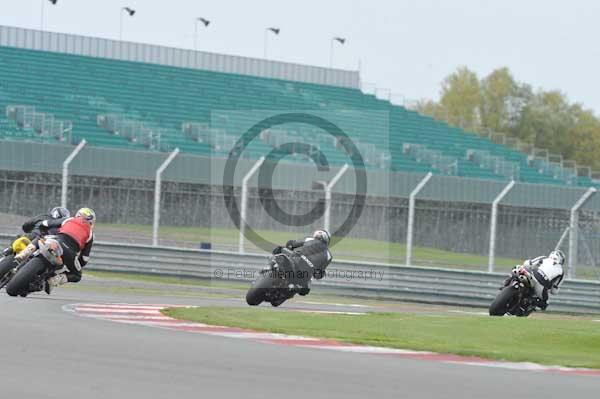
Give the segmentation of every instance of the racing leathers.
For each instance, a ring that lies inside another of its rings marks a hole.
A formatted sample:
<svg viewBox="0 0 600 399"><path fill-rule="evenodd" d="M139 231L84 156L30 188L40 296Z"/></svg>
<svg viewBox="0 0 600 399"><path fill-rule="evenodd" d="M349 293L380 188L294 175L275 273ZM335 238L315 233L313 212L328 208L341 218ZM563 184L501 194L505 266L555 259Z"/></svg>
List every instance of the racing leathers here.
<svg viewBox="0 0 600 399"><path fill-rule="evenodd" d="M23 223L22 228L26 238L30 241L30 244L19 254L15 256L15 261L20 262L29 257L37 248L37 241L39 238L49 234L54 235L58 232L58 227L49 227L49 223L53 222L53 226L58 225L58 226L67 218L58 218L54 219L50 214L40 214L30 219ZM6 256L13 254L12 248L8 247L2 252Z"/></svg>
<svg viewBox="0 0 600 399"><path fill-rule="evenodd" d="M547 306L548 295L549 293L553 295L557 294L564 275L563 266L547 256L542 256L527 260L522 264L526 269L530 271L533 276L531 279L531 284L535 295L538 300L537 305L544 310Z"/></svg>
<svg viewBox="0 0 600 399"><path fill-rule="evenodd" d="M296 291L301 295L306 295L310 292L309 283L312 278L323 279L326 267L331 263L332 257L327 244L321 240L311 237L307 237L299 240L289 240L285 247L295 254L289 258L294 264L296 270L295 277L292 282L295 286ZM273 250L273 254L278 254L282 252L282 247L278 247Z"/></svg>
<svg viewBox="0 0 600 399"><path fill-rule="evenodd" d="M94 237L92 227L83 218L77 217L68 218L61 222L57 220L48 222L49 228L57 228L56 238L63 248L63 263L68 270L64 274L67 278L60 277L53 282L60 284L66 282L80 282L82 275L81 269L88 263L90 256Z"/></svg>
<svg viewBox="0 0 600 399"><path fill-rule="evenodd" d="M34 239L47 234L55 234L57 229L56 227L52 228L49 228L48 223L51 221L56 221L61 223L67 218L60 218L54 219L51 215L45 214L41 214L30 219L25 222L22 226L23 232L27 233L28 237L33 240Z"/></svg>

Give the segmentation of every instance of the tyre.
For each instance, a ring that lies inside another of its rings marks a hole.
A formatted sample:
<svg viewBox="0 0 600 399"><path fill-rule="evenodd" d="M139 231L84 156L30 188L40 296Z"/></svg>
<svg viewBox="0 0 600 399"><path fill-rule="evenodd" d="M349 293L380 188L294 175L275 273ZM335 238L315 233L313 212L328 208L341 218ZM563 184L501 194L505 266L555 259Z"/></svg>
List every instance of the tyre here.
<svg viewBox="0 0 600 399"><path fill-rule="evenodd" d="M7 279L10 277L6 274L15 267L14 260L14 255L11 254L0 259L0 289L4 287L8 282Z"/></svg>
<svg viewBox="0 0 600 399"><path fill-rule="evenodd" d="M489 307L489 316L501 316L505 315L512 306L515 299L519 291L510 285L502 289L502 290L496 297Z"/></svg>
<svg viewBox="0 0 600 399"><path fill-rule="evenodd" d="M23 266L11 280L6 287L7 294L11 296L18 296L16 295L26 296L29 290L30 283L38 276L43 273L46 268L46 264L44 260L36 256Z"/></svg>
<svg viewBox="0 0 600 399"><path fill-rule="evenodd" d="M261 275L253 284L251 288L247 291L246 300L249 306L256 306L263 302L265 298L267 290L272 288L273 284L272 278L265 275Z"/></svg>
<svg viewBox="0 0 600 399"><path fill-rule="evenodd" d="M279 306L287 300L287 298L284 298L276 300L270 302L272 307L277 307Z"/></svg>

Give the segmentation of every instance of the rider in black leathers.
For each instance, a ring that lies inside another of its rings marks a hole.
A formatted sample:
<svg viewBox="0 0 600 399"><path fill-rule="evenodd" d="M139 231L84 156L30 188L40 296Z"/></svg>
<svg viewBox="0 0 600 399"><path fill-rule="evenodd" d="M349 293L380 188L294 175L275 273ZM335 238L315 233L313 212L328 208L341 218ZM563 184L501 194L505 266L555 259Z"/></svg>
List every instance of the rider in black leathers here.
<svg viewBox="0 0 600 399"><path fill-rule="evenodd" d="M22 229L26 237L31 241L48 234L55 234L56 230L44 225L44 221L51 220L63 221L70 216L70 212L65 207L54 207L49 210L47 214L38 215L30 219L23 223ZM12 255L12 248L10 246L3 250L3 255L6 256Z"/></svg>
<svg viewBox="0 0 600 399"><path fill-rule="evenodd" d="M325 229L314 231L313 236L304 238L299 240L289 240L284 247L296 254L290 258L294 263L296 271L295 276L290 279L294 285L294 290L301 295L307 295L310 291L309 283L312 277L319 279L324 277L326 267L331 263L332 256L328 248L330 237L329 233ZM272 252L274 255L282 253L283 247L277 247Z"/></svg>

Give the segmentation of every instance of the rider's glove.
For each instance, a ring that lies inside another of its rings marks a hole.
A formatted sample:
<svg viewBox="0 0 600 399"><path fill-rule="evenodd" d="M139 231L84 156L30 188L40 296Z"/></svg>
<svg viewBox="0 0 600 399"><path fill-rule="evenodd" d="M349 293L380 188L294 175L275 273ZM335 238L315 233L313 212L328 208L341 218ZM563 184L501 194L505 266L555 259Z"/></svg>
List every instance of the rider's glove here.
<svg viewBox="0 0 600 399"><path fill-rule="evenodd" d="M313 273L313 277L318 280L322 279L324 277L325 273L323 269L317 268L319 269L315 269Z"/></svg>
<svg viewBox="0 0 600 399"><path fill-rule="evenodd" d="M279 247L274 248L272 252L273 255L276 255L281 253L283 248L282 246L277 246Z"/></svg>
<svg viewBox="0 0 600 399"><path fill-rule="evenodd" d="M543 310L547 310L546 309L548 305L547 301L542 299L538 298L536 302L536 306Z"/></svg>
<svg viewBox="0 0 600 399"><path fill-rule="evenodd" d="M294 240L288 240L286 244L286 248L292 250L294 249Z"/></svg>

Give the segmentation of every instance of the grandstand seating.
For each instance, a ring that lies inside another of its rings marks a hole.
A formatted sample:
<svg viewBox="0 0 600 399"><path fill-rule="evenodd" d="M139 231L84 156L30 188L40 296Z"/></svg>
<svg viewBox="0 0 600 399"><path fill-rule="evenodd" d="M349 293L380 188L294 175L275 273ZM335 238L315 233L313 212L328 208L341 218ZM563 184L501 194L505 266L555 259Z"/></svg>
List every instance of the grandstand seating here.
<svg viewBox="0 0 600 399"><path fill-rule="evenodd" d="M574 178L545 165L530 165L526 154L446 124L354 89L166 66L29 50L9 47L0 47L0 109L18 105L35 107L36 112L47 114L58 120L72 122L72 139L74 143L84 138L92 145L115 148L168 150L178 147L184 152L203 155L225 155L242 132L258 120L251 114L257 110L310 110L337 113L340 124L359 145L361 152L367 153L367 166L414 172L430 171L477 178L506 180L512 177L525 182L553 184L592 184L589 178ZM344 155L337 149L335 140L305 126L294 125L283 128L285 137L312 141L323 151L333 165L345 162ZM10 118L7 111L7 116L0 116L0 138L52 141L48 134L42 135ZM274 144L272 136L263 135L261 140L254 140L247 152L248 156L256 157L268 153ZM384 120L377 111L384 111L390 120ZM420 151L410 150L410 143Z"/></svg>

